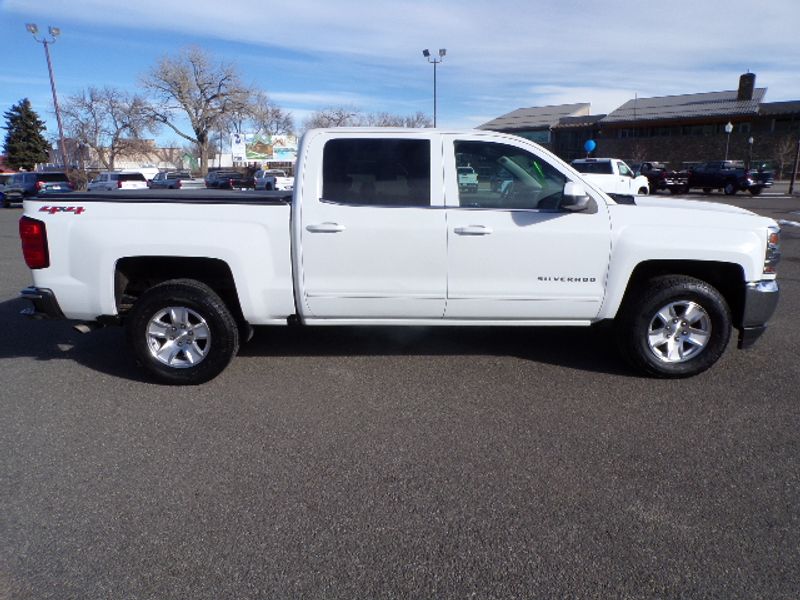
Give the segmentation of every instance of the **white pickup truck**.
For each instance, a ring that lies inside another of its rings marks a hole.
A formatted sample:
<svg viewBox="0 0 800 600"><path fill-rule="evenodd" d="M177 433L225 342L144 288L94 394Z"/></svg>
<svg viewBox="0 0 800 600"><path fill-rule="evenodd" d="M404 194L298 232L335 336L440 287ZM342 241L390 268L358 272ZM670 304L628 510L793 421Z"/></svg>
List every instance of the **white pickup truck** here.
<svg viewBox="0 0 800 600"><path fill-rule="evenodd" d="M637 176L625 162L619 159L609 158L585 158L571 161L571 166L583 174L584 178L594 184L606 193L622 195L647 195L650 191L649 181L646 176L641 175Z"/></svg>
<svg viewBox="0 0 800 600"><path fill-rule="evenodd" d="M620 204L555 156L528 140L496 132L423 129L335 129L309 131L300 143L294 192L155 191L79 194L26 199L19 227L24 255L35 284L21 292L30 301L29 316L75 319L81 331L108 324L124 324L135 357L158 381L191 385L209 380L224 369L256 325L421 325L586 326L613 319L624 356L642 373L662 377L685 377L707 370L726 349L733 326L739 330L739 347L749 346L762 333L778 302L779 228L773 220L728 205L643 197ZM485 171L503 171L510 185L468 193L459 190L456 156Z"/></svg>

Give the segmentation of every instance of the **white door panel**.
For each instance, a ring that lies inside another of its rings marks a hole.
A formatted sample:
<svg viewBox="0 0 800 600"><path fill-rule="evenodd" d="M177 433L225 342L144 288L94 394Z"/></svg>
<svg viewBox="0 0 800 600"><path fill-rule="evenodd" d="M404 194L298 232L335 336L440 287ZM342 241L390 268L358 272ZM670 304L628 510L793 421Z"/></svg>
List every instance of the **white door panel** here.
<svg viewBox="0 0 800 600"><path fill-rule="evenodd" d="M610 227L607 209L601 196L595 196L588 211L571 213L559 209L565 183L572 178L545 150L532 148L520 140L495 140L477 134L448 138L444 144L448 242L447 268L448 284L445 319L528 320L591 319L598 314L603 298L610 253ZM455 168L466 164L489 176L489 180L479 181L478 192L470 194L459 193ZM500 186L491 184L498 179L508 182Z"/></svg>
<svg viewBox="0 0 800 600"><path fill-rule="evenodd" d="M602 301L610 247L607 215L603 214L575 214L532 211L449 209L448 296L446 318L528 319L589 318L596 316ZM477 227L491 229L491 235L475 236L457 234L458 229Z"/></svg>
<svg viewBox="0 0 800 600"><path fill-rule="evenodd" d="M438 137L429 132L396 135L390 140L382 133L344 132L324 135L324 144L314 144L320 155L307 157L304 164L315 166L304 172L302 182L303 204L295 218L299 219L295 231L300 240L298 263L301 275L299 300L305 304L305 313L311 319L442 319L445 307L446 285L447 231L442 189L441 144Z"/></svg>

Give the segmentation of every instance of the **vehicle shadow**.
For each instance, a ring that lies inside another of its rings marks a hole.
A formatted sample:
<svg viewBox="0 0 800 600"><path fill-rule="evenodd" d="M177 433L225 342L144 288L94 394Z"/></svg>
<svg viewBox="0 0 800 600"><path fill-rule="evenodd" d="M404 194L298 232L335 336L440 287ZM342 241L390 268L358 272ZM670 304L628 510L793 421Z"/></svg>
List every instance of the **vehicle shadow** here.
<svg viewBox="0 0 800 600"><path fill-rule="evenodd" d="M536 328L520 327L381 327L354 326L332 327L256 327L253 339L241 346L239 355L249 357L355 356L431 356L464 355L511 356L535 363L550 364L578 370L619 375L632 375L610 341L611 334L606 327L589 328L549 327ZM84 334L76 332L68 321L31 320L19 313L28 304L19 298L0 303L0 316L5 330L0 341L0 359L28 357L41 361L70 360L104 374L135 381L149 381L143 370L138 368L127 346L123 328L111 327Z"/></svg>
<svg viewBox="0 0 800 600"><path fill-rule="evenodd" d="M144 372L138 369L125 343L124 331L117 327L99 330L89 334L80 334L71 327L75 323L59 320L33 320L19 313L30 304L20 298L0 302L0 320L3 324L3 330L0 336L0 360L25 357L44 362L63 360L70 360L96 371L125 379L139 381L147 381Z"/></svg>
<svg viewBox="0 0 800 600"><path fill-rule="evenodd" d="M253 339L241 347L239 354L243 356L427 356L463 355L510 356L535 363L550 364L578 370L626 376L633 375L616 348L609 326L601 326L590 328L560 327L406 327L394 326L376 327L360 326L334 327L318 326L314 327L256 327Z"/></svg>

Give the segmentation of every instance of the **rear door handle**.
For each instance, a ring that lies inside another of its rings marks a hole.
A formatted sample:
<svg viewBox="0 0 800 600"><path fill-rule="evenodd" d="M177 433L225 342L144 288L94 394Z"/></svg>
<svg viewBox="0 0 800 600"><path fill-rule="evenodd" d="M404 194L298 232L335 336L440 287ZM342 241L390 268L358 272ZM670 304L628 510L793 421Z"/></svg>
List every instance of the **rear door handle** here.
<svg viewBox="0 0 800 600"><path fill-rule="evenodd" d="M346 229L345 226L336 223L330 222L326 222L319 224L310 224L306 226L307 231L315 233L336 233L344 231Z"/></svg>
<svg viewBox="0 0 800 600"><path fill-rule="evenodd" d="M458 227L454 228L454 233L461 235L471 235L475 236L488 235L494 231L489 227L478 225L469 225L471 226Z"/></svg>

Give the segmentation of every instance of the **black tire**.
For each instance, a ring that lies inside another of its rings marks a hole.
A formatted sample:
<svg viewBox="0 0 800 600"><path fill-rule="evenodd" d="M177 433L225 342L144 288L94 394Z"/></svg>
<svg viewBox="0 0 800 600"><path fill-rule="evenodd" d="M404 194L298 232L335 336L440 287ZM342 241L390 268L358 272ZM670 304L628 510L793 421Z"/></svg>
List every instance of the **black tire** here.
<svg viewBox="0 0 800 600"><path fill-rule="evenodd" d="M638 194L641 195L648 195L648 188L644 187L642 187L638 190Z"/></svg>
<svg viewBox="0 0 800 600"><path fill-rule="evenodd" d="M2 198L2 207L5 208L9 208L11 207L11 203L4 195Z"/></svg>
<svg viewBox="0 0 800 600"><path fill-rule="evenodd" d="M712 192L712 188L702 188L703 193L706 194L711 194Z"/></svg>
<svg viewBox="0 0 800 600"><path fill-rule="evenodd" d="M754 187L749 189L750 194L754 196L757 196L761 194L763 190L763 188L759 187Z"/></svg>
<svg viewBox="0 0 800 600"><path fill-rule="evenodd" d="M735 183L730 181L725 184L725 185L723 189L725 195L735 195L737 191L737 187Z"/></svg>
<svg viewBox="0 0 800 600"><path fill-rule="evenodd" d="M181 385L197 385L211 380L224 370L238 351L239 345L239 329L235 319L221 298L208 286L198 281L189 279L177 279L164 282L149 289L137 300L126 318L126 330L128 341L138 361L158 382Z"/></svg>
<svg viewBox="0 0 800 600"><path fill-rule="evenodd" d="M718 290L706 282L692 277L677 275L667 275L652 279L628 298L617 319L617 333L623 355L635 369L651 376L665 378L679 378L697 375L712 366L725 351L731 335L731 314L727 303ZM659 315L669 315L669 320Z"/></svg>

